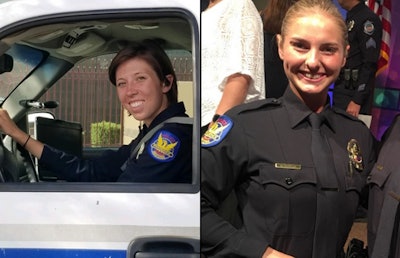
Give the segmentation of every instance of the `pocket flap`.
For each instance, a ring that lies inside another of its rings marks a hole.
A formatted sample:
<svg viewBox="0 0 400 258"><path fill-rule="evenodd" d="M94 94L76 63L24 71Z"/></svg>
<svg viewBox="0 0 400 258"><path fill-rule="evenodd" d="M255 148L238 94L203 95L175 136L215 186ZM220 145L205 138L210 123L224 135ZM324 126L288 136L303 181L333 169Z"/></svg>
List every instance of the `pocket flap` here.
<svg viewBox="0 0 400 258"><path fill-rule="evenodd" d="M293 188L301 184L311 184L316 185L317 181L316 174L314 168L301 166L300 164L274 163L269 164L264 164L260 167L259 176L252 178L259 183L263 185L268 184L276 184L289 189Z"/></svg>
<svg viewBox="0 0 400 258"><path fill-rule="evenodd" d="M387 179L390 175L390 171L388 170L382 165L378 163L373 167L373 168L369 176L368 177L368 184L375 184L379 187L381 188L385 183Z"/></svg>

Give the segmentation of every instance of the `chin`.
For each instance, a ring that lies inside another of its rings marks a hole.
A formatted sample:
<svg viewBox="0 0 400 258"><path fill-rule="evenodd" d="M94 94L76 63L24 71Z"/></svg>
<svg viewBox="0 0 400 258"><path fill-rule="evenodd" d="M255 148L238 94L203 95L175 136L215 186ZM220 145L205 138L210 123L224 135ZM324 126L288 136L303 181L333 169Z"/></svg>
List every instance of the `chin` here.
<svg viewBox="0 0 400 258"><path fill-rule="evenodd" d="M140 114L130 113L132 117L136 120L141 121L143 120L142 116L138 115Z"/></svg>

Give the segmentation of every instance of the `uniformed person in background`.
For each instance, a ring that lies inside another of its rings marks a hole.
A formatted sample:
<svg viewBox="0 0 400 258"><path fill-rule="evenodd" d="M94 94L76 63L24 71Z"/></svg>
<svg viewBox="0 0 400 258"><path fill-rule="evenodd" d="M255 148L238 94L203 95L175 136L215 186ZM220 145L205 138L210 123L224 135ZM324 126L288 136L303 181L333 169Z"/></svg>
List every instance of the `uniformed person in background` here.
<svg viewBox="0 0 400 258"><path fill-rule="evenodd" d="M346 20L348 31L348 36L350 48L345 65L342 70L339 77L334 86L333 93L333 105L344 110L355 117L359 117L359 114L367 115L371 115L371 110L373 98L374 84L378 60L380 56L380 49L382 34L382 24L380 18L366 5L364 0L337 0L341 7L347 10Z"/></svg>
<svg viewBox="0 0 400 258"><path fill-rule="evenodd" d="M384 134L381 140L381 147L377 161L372 171L368 181L370 186L368 212L368 247L369 257L374 258L390 257L393 258L400 258L400 160L396 157L400 151L400 115L396 115L391 125Z"/></svg>
<svg viewBox="0 0 400 258"><path fill-rule="evenodd" d="M345 63L348 48L346 24L337 8L331 0L300 0L289 9L284 19L281 32L277 37L280 56L290 84L282 98L262 100L237 106L218 118L202 137L201 170L201 241L202 253L209 257L258 257L335 258L344 256L343 249L354 220L360 200L360 192L366 185L366 179L374 163L374 138L366 126L360 121L342 110L330 108L328 93L329 86L335 81ZM238 206L229 208L241 218L240 223L233 223L219 213L221 203L234 190L238 200ZM319 119L321 124L313 127L314 118Z"/></svg>

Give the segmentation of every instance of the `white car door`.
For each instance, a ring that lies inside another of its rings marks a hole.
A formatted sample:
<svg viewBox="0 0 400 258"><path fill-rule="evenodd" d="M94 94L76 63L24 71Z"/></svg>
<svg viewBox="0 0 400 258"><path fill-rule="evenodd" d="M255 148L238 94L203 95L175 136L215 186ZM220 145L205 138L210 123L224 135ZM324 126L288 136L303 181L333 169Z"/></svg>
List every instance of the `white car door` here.
<svg viewBox="0 0 400 258"><path fill-rule="evenodd" d="M140 1L121 0L111 1L96 0L88 1L66 0L13 0L0 3L0 55L9 54L13 57L13 70L0 74L0 96L3 100L1 105L21 128L31 131L28 115L31 111L40 112L40 108L23 106L21 101L40 101L45 97L51 100L64 99L55 110L65 110L55 116L67 115L68 119L83 124L89 111L66 108L65 92L57 89L74 89L72 97L77 98L83 91L76 90L95 80L97 87L105 78L78 81L75 77L67 77L68 71L80 68L81 62L96 59L96 65L85 72L93 77L107 62L101 58L112 53L110 49L119 42L158 37L163 40L177 70L185 68L178 86L193 121L193 171L191 184L89 183L71 183L56 179L46 180L39 176L35 161L19 146L8 137L3 135L0 157L0 166L6 164L14 177L0 184L0 257L199 257L200 235L200 155L199 44L199 27L200 5L194 1L181 0L167 1L152 0ZM78 40L77 47L66 50L59 50L67 36L77 32L87 33L87 37ZM118 120L125 127L122 143L129 142L137 127L126 122L123 112L119 110ZM106 93L99 102L93 102L92 106L99 107L105 104L105 99L116 97ZM98 149L87 147L88 155L96 155ZM81 100L70 105L76 107L89 100ZM182 51L186 54L184 60L179 56ZM53 90L60 95L49 95ZM106 150L114 146L101 146ZM126 33L121 33L122 28L126 29ZM186 79L183 74L189 75ZM70 84L63 81L74 82Z"/></svg>

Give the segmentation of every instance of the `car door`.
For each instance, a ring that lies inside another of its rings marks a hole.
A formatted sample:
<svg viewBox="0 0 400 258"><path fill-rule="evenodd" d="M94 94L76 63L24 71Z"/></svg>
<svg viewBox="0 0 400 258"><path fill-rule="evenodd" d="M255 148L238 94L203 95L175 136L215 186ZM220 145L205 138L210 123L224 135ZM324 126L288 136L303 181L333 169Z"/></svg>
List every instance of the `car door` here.
<svg viewBox="0 0 400 258"><path fill-rule="evenodd" d="M1 107L7 111L18 126L27 132L37 132L48 126L52 126L43 137L59 131L62 136L50 137L49 144L68 144L81 149L82 158L95 158L104 151L128 143L135 137L138 124L122 109L107 78L107 68L110 60L120 45L144 39L154 39L160 41L173 62L178 75L180 97L185 103L193 122L193 159L192 183L187 184L155 183L128 183L68 182L51 174L45 174L39 167L34 158L8 136L2 135L0 158L0 165L9 164L11 177L0 184L0 205L2 209L0 220L0 257L171 257L171 251L174 257L199 257L200 233L200 175L199 152L200 148L199 51L199 4L184 0L178 1L112 1L43 0L39 1L3 1L0 5L0 15L5 18L0 20L0 55L9 54L13 59L11 71L0 74L1 83L0 87ZM55 121L33 118L30 114L51 112ZM93 141L92 134L101 135L102 142ZM95 133L95 126L102 133ZM57 105L45 105L56 101Z"/></svg>

